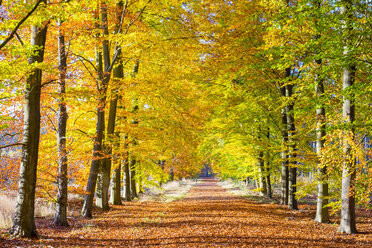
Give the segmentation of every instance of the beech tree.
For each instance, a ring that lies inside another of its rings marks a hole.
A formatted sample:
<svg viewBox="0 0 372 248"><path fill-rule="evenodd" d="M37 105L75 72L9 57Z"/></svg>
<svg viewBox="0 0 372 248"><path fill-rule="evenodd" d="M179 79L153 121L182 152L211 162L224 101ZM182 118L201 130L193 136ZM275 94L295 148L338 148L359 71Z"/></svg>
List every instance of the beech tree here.
<svg viewBox="0 0 372 248"><path fill-rule="evenodd" d="M42 76L42 69L37 67L30 71L26 79L24 113L24 125L22 145L22 157L20 169L20 175L17 199L17 204L13 221L13 225L9 232L13 235L20 237L37 237L38 235L35 224L34 219L35 192L38 158L40 131L40 100ZM46 40L48 24L45 22L39 25L33 25L31 28L31 45L34 49L33 53L28 59L29 64L33 64L42 63L44 58L44 51ZM46 0L42 3L46 5Z"/></svg>
<svg viewBox="0 0 372 248"><path fill-rule="evenodd" d="M355 107L353 90L349 90L353 85L355 81L356 68L353 56L350 51L353 40L351 36L353 27L352 26L352 1L346 0L341 2L340 13L343 19L344 45L344 52L343 50L344 58L343 83L343 89L345 93L343 97L343 118L348 128L345 132L344 147L343 145L344 157L342 174L341 211L341 222L338 230L341 232L350 233L356 233L355 198L356 159L352 155L352 148L350 140L355 140L355 129L353 126L355 119Z"/></svg>

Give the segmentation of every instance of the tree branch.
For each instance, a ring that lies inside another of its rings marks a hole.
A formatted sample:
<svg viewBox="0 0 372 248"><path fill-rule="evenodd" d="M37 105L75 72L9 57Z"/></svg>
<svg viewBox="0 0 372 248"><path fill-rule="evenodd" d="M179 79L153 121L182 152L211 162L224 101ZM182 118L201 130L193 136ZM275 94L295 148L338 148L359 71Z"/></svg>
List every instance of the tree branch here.
<svg viewBox="0 0 372 248"><path fill-rule="evenodd" d="M31 11L17 24L15 28L10 34L0 45L0 50L13 38L17 31L24 22L32 15L43 0L38 0L37 2Z"/></svg>
<svg viewBox="0 0 372 248"><path fill-rule="evenodd" d="M24 145L24 143L22 143L18 142L18 143L11 144L2 146L0 146L0 150L3 149L10 147Z"/></svg>
<svg viewBox="0 0 372 248"><path fill-rule="evenodd" d="M143 13L147 6L147 4L148 4L153 0L149 0L147 3L141 10L135 19L131 21L128 25L124 34L128 34L126 33L128 32L130 27L134 24L134 22L138 20Z"/></svg>

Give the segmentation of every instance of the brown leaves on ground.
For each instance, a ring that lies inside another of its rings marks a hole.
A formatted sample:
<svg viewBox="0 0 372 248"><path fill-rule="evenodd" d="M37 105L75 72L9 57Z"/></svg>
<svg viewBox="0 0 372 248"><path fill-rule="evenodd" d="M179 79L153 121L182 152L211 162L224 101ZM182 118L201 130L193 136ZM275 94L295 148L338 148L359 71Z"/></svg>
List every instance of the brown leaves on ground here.
<svg viewBox="0 0 372 248"><path fill-rule="evenodd" d="M58 228L53 226L50 221L37 220L38 231L41 237L39 240L12 240L3 232L1 236L6 239L0 240L0 247L145 247L290 247L372 247L372 216L371 211L358 212L357 227L361 233L354 235L349 235L337 233L337 224L319 224L313 221L314 211L307 210L308 206L301 205L299 211L290 211L286 207L275 204L262 203L231 195L218 185L216 179L205 180L193 187L184 200L169 203L147 202L140 202L126 203L122 206L114 206L108 213L96 212L96 217L92 219L74 218L70 219L71 226L66 228Z"/></svg>

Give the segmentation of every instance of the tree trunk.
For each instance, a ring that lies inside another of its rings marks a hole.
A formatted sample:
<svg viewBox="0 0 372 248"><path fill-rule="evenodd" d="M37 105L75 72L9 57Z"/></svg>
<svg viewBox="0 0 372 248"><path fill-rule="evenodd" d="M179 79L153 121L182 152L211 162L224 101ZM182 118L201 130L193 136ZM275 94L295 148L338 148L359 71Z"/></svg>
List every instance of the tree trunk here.
<svg viewBox="0 0 372 248"><path fill-rule="evenodd" d="M258 165L259 173L259 186L261 190L260 191L260 195L262 196L266 196L267 194L266 176L265 173L266 173L265 169L264 160L263 158L264 154L262 150L261 152L260 150L258 159L259 167Z"/></svg>
<svg viewBox="0 0 372 248"><path fill-rule="evenodd" d="M93 202L97 181L97 177L99 166L101 162L102 158L101 159L102 153L102 144L104 129L104 110L105 96L99 102L97 109L97 114L96 133L94 141L93 152L93 156L92 158L90 172L86 189L86 194L84 197L84 202L82 211L82 215L89 218L92 217Z"/></svg>
<svg viewBox="0 0 372 248"><path fill-rule="evenodd" d="M293 114L294 104L292 99L286 106L287 121L288 131L288 150L289 170L289 174L288 187L289 191L288 196L288 207L293 210L297 210L298 209L297 205L297 201L295 197L296 189L297 170L296 149L296 145L294 137L295 133L294 112ZM286 95L289 99L293 94L293 84L286 84ZM287 75L289 74L287 71Z"/></svg>
<svg viewBox="0 0 372 248"><path fill-rule="evenodd" d="M121 198L121 163L119 163L115 166L117 166L114 170L112 177L112 179L111 186L112 184L110 198L110 203L114 205L122 205Z"/></svg>
<svg viewBox="0 0 372 248"><path fill-rule="evenodd" d="M107 158L103 158L100 162L98 173L97 183L96 196L96 206L100 208L105 211L108 211L110 208L108 202L108 191L110 180L110 170L112 170L108 168L108 165ZM104 153L105 153L106 156L106 150Z"/></svg>
<svg viewBox="0 0 372 248"><path fill-rule="evenodd" d="M100 52L100 48L96 47L96 64L98 79L101 83L99 90L100 98L98 102L97 111L96 133L95 134L93 149L93 153L90 170L89 176L86 189L86 194L84 197L84 202L82 211L82 215L85 217L92 218L92 212L94 196L96 191L97 177L100 165L102 158L102 151L103 153L102 145L104 133L105 125L105 116L106 94L107 85L106 81L106 77L103 76L102 53Z"/></svg>
<svg viewBox="0 0 372 248"><path fill-rule="evenodd" d="M267 162L266 163L266 182L267 188L266 192L267 192L266 196L271 199L272 197L272 190L270 174L270 151L271 150L267 149L266 157ZM270 129L268 128L267 135L267 139L269 143L270 140Z"/></svg>
<svg viewBox="0 0 372 248"><path fill-rule="evenodd" d="M283 107L281 111L281 118L282 124L281 122L282 134L282 150L281 154L282 158L281 173L282 178L281 191L281 204L286 205L288 204L289 186L289 178L288 157L288 151L287 147L288 141L287 118L287 115L285 107ZM285 99L286 93L285 86L283 85L282 84L280 91L281 89L281 97Z"/></svg>
<svg viewBox="0 0 372 248"><path fill-rule="evenodd" d="M122 205L121 198L121 163L116 161L117 166L114 170L112 178L112 184L110 198L110 203L114 205ZM110 101L109 118L108 123L107 134L109 138L114 135L115 129L115 125L117 105L118 99L117 90L115 89L111 92L114 98ZM116 18L115 29L114 33L119 33L121 29L121 22L123 7L123 3L121 0L116 3L117 10L116 13ZM124 78L123 66L121 60L116 68L113 69L113 76L115 81L119 80ZM111 163L116 160L112 156L113 144L117 142L111 142L110 144L111 146L109 151L110 151L108 163L110 163L109 167L111 168ZM120 61L121 57L121 52L120 51L118 55ZM112 139L117 139L120 137L117 135ZM121 47L118 47L118 50L121 51Z"/></svg>
<svg viewBox="0 0 372 248"><path fill-rule="evenodd" d="M356 161L352 154L352 147L348 139L349 138L354 139L355 131L352 125L355 120L355 113L354 94L349 92L343 96L343 118L347 127L351 127L349 131L345 131L344 146L343 150L344 154L344 158L342 176L341 207L341 218L340 225L338 229L339 232L350 233L357 233L356 225L355 204L355 187L356 169L355 167ZM353 86L355 79L356 67L353 61L352 55L349 52L350 42L351 44L350 35L352 28L352 3L348 0L342 0L341 14L344 15L343 26L346 36L346 40L344 48L344 52L345 64L343 74L343 90L345 92Z"/></svg>
<svg viewBox="0 0 372 248"><path fill-rule="evenodd" d="M135 164L136 166L136 161L132 155L130 158L129 167L130 165L130 183L131 199L137 198L138 197L137 193L136 184L136 171Z"/></svg>
<svg viewBox="0 0 372 248"><path fill-rule="evenodd" d="M24 123L22 152L22 156L20 168L20 174L16 208L12 227L9 232L16 237L25 237L29 238L38 236L35 225L34 218L35 189L36 185L37 173L38 154L40 133L40 99L41 91L42 69L36 68L29 73L26 80L24 114ZM31 45L36 49L35 53L28 58L29 64L40 63L43 61L44 55L44 50L47 32L47 25L42 27L34 26L31 29L32 34L31 41ZM46 0L42 2L46 4Z"/></svg>
<svg viewBox="0 0 372 248"><path fill-rule="evenodd" d="M322 101L324 93L324 81L322 77L318 72L315 75L316 86L315 90L318 99L320 99L320 103L316 110L316 132L317 138L316 145L317 161L318 175L319 177L318 186L317 207L316 212L315 221L321 223L329 223L329 213L327 205L328 205L328 185L327 170L327 166L322 165L319 158L322 152L324 145L324 139L326 135L325 116L325 109ZM322 59L315 59L314 64L317 70L322 66ZM320 9L320 1L316 1L316 7ZM314 39L317 40L320 38L320 35L316 35ZM315 51L315 55L317 55L319 51Z"/></svg>
<svg viewBox="0 0 372 248"><path fill-rule="evenodd" d="M127 155L123 162L124 168L124 173L125 183L124 188L125 186L124 193L124 197L126 201L131 201L131 196L130 181L131 183L130 176L130 170L129 165L128 152Z"/></svg>
<svg viewBox="0 0 372 248"><path fill-rule="evenodd" d="M317 207L315 221L322 223L329 223L329 214L328 207L325 206L328 204L328 194L327 171L327 166L322 166L318 157L317 161L317 165L319 177L318 190L317 203ZM316 148L317 156L319 157L322 151L324 144L324 138L326 134L325 129L325 110L323 106L317 108L316 112L317 118L317 135ZM319 98L324 93L324 89L323 82L319 81L316 90Z"/></svg>
<svg viewBox="0 0 372 248"><path fill-rule="evenodd" d="M106 162L109 163L107 167L111 168L111 164L114 160L112 156L113 143L114 144L113 140L117 138L117 135L114 135L115 129L115 125L116 113L118 97L116 92L113 92L114 98L110 102L109 117L107 131L107 135L111 142L110 141L109 157ZM118 167L114 169L112 180L112 188L110 198L110 202L115 205L121 205L120 188L121 190L121 167L119 162ZM114 80L120 78L120 79L124 77L123 68L122 64L120 62L117 67L114 69L113 74Z"/></svg>
<svg viewBox="0 0 372 248"><path fill-rule="evenodd" d="M58 21L58 34L59 56L59 71L60 75L59 90L59 97L58 124L57 140L58 150L58 178L57 176L58 189L57 200L55 209L54 224L60 226L68 226L67 216L68 184L68 180L67 176L68 166L67 161L68 161L66 145L66 134L67 122L68 116L66 106L66 101L65 97L66 93L65 89L66 79L67 61L65 49L65 44L63 32L61 30L62 21Z"/></svg>
<svg viewBox="0 0 372 248"><path fill-rule="evenodd" d="M96 205L106 211L110 209L108 201L109 201L108 192L110 183L111 163L108 163L107 158L104 158L101 163L101 167L98 184L97 186L99 194L96 195ZM106 88L105 91L106 92L110 76L109 75L109 71L107 74L107 70L111 65L110 54L109 43L107 39L108 33L107 5L103 2L101 2L100 10L101 12L101 26L103 33L104 38L102 44L102 51L105 72L103 76L104 84ZM105 150L106 153L110 153L110 149L108 146ZM108 80L106 82L107 76Z"/></svg>

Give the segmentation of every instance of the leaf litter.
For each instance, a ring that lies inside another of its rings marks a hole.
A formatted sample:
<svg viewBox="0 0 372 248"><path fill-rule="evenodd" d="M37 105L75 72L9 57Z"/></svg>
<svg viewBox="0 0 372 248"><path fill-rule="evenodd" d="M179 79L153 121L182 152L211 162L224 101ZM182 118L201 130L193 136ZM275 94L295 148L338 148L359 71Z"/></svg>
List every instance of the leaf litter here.
<svg viewBox="0 0 372 248"><path fill-rule="evenodd" d="M371 210L357 210L357 228L360 233L352 235L337 233L338 221L336 217L331 217L332 224L319 224L313 220L315 213L313 207L306 205L299 205L300 211L292 211L281 205L256 201L240 196L233 195L217 184L217 179L204 179L199 183L193 186L182 200L170 202L144 201L126 202L120 206L113 206L109 212L105 212L95 209L94 218L86 219L76 216L69 219L70 227L57 227L53 225L51 219L43 218L37 218L36 223L40 237L38 240L12 239L4 229L0 234L0 247L372 247L372 215Z"/></svg>

